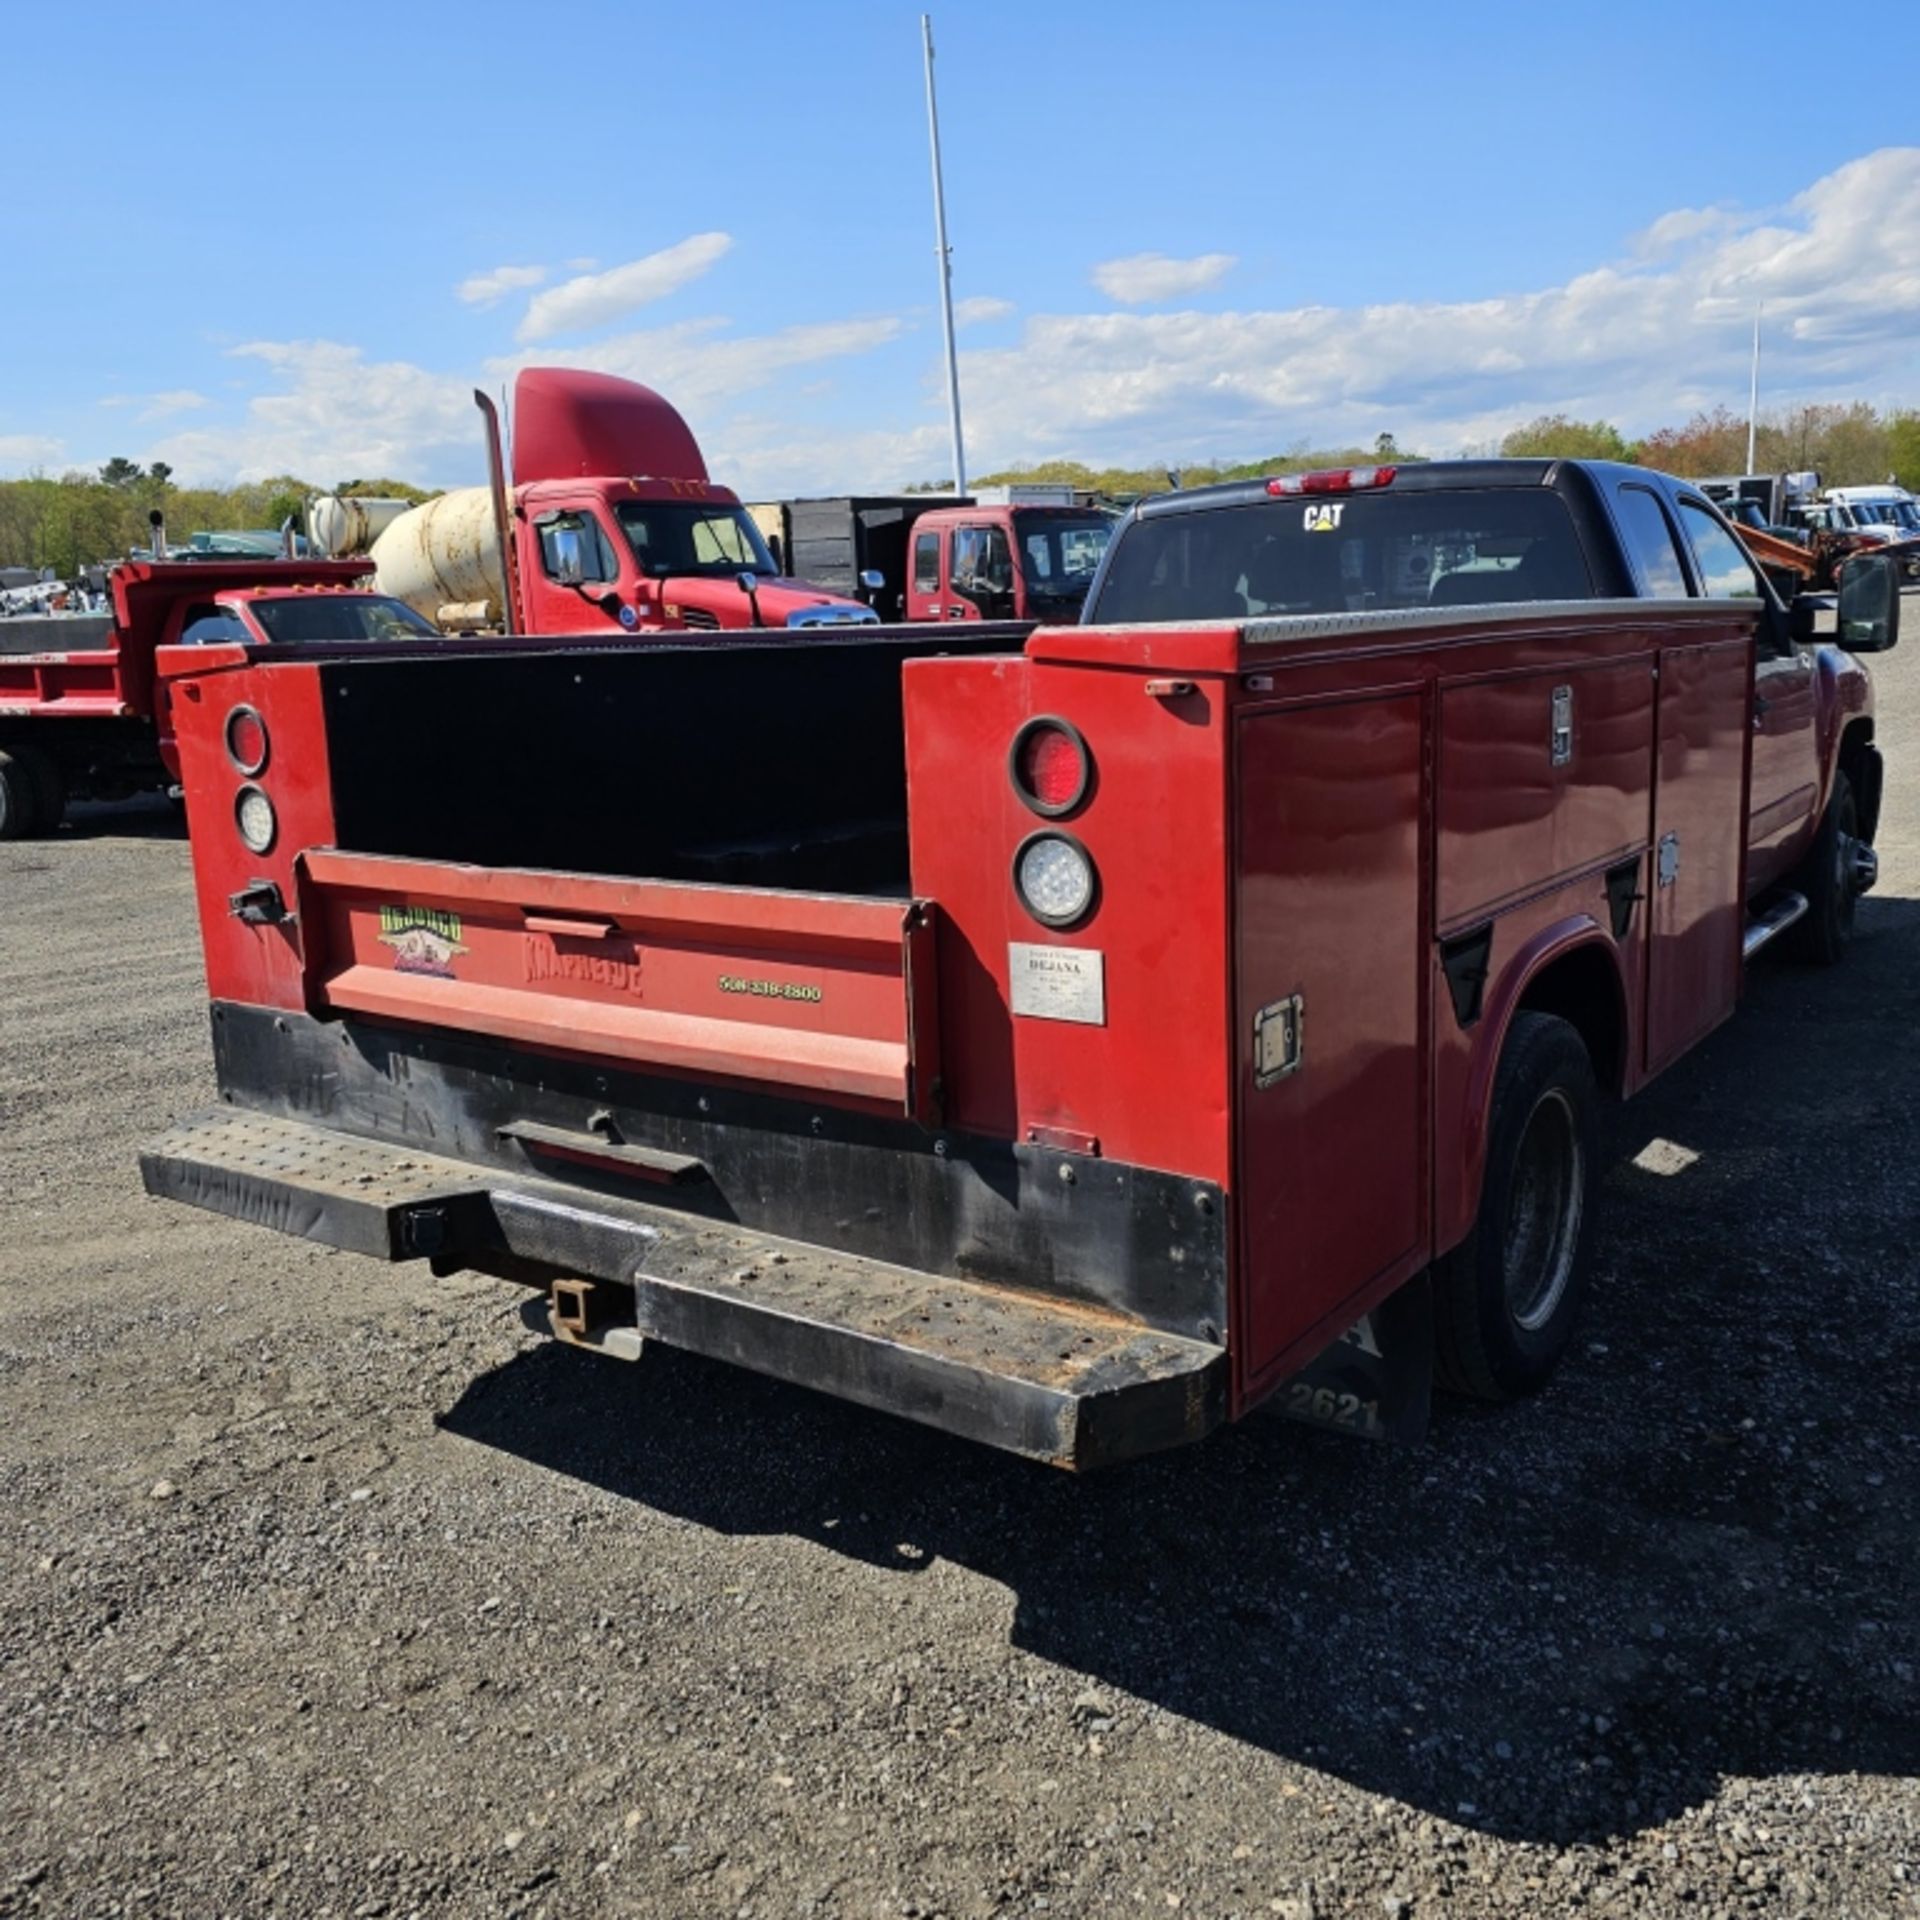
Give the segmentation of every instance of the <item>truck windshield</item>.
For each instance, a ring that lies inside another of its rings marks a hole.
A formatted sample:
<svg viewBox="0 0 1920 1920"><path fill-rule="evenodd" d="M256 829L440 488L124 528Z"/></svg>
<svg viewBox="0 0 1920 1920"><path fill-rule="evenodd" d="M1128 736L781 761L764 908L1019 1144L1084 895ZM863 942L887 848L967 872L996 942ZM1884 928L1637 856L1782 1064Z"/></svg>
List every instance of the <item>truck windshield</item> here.
<svg viewBox="0 0 1920 1920"><path fill-rule="evenodd" d="M748 570L762 577L775 577L779 572L752 520L742 507L679 502L629 501L616 504L616 515L643 574L653 577L689 575L726 578Z"/></svg>
<svg viewBox="0 0 1920 1920"><path fill-rule="evenodd" d="M403 601L385 596L347 596L322 594L278 599L258 599L249 603L249 611L272 642L392 640L437 636L438 630Z"/></svg>
<svg viewBox="0 0 1920 1920"><path fill-rule="evenodd" d="M1874 500L1848 502L1859 523L1885 525L1905 529L1920 527L1920 518L1916 517L1910 503L1890 501Z"/></svg>
<svg viewBox="0 0 1920 1920"><path fill-rule="evenodd" d="M1594 590L1576 532L1563 499L1542 487L1361 493L1317 498L1296 496L1143 517L1123 533L1090 619L1117 623L1331 613L1592 597Z"/></svg>
<svg viewBox="0 0 1920 1920"><path fill-rule="evenodd" d="M1015 522L1029 598L1067 600L1083 599L1111 534L1113 522L1108 515L1090 514L1082 518L1059 515L1015 514Z"/></svg>

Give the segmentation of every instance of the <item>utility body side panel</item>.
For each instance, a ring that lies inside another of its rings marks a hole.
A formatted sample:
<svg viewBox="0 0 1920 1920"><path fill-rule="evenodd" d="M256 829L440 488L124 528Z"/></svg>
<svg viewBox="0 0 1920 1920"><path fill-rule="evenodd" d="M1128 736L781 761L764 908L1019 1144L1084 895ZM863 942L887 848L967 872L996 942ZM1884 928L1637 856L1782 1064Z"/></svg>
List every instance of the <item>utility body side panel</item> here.
<svg viewBox="0 0 1920 1920"><path fill-rule="evenodd" d="M1644 877L1651 923L1644 1066L1649 1074L1659 1071L1731 1013L1740 987L1744 927L1741 822L1745 818L1753 670L1752 646L1742 637L1669 650L1661 658L1658 721L1658 770L1650 873Z"/></svg>
<svg viewBox="0 0 1920 1920"><path fill-rule="evenodd" d="M1372 1301L1428 1260L1424 926L1426 922L1426 689L1406 685L1283 709L1243 706L1236 721L1235 1070L1239 1260L1234 1347L1236 1396L1255 1398L1349 1325Z"/></svg>

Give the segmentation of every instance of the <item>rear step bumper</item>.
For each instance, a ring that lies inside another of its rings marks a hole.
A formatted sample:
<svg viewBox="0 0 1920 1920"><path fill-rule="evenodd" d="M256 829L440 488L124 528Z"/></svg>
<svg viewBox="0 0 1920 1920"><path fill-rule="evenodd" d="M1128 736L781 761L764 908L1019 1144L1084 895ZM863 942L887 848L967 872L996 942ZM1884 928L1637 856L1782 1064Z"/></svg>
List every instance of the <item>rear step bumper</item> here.
<svg viewBox="0 0 1920 1920"><path fill-rule="evenodd" d="M1052 1464L1082 1470L1199 1439L1225 1416L1225 1350L1076 1303L952 1279L638 1202L616 1200L294 1121L224 1109L181 1124L141 1152L147 1191L384 1260L505 1253L542 1269L631 1289L637 1333Z"/></svg>

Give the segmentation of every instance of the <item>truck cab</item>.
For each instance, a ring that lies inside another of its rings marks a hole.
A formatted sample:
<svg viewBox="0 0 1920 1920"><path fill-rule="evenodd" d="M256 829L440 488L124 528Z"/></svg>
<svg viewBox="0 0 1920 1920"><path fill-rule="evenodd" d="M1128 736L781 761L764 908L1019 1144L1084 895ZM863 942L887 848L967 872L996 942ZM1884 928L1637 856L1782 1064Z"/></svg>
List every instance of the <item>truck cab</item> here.
<svg viewBox="0 0 1920 1920"><path fill-rule="evenodd" d="M677 629L696 631L758 627L793 628L873 624L878 616L862 604L782 574L751 516L730 490L709 481L546 480L519 487L515 507L516 548L527 630L536 633Z"/></svg>
<svg viewBox="0 0 1920 1920"><path fill-rule="evenodd" d="M1114 523L1111 515L1092 508L972 505L931 510L915 521L910 546L906 606L909 621L1028 620L1042 625L1077 622Z"/></svg>

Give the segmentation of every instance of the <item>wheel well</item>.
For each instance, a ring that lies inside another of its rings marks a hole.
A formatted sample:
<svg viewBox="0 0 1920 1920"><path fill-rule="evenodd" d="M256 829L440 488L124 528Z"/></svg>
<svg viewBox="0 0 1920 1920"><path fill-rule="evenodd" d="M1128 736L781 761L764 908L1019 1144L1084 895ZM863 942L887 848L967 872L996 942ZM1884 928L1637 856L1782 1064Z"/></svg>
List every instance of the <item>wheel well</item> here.
<svg viewBox="0 0 1920 1920"><path fill-rule="evenodd" d="M1874 724L1872 719L1863 717L1852 721L1843 732L1838 755L1839 769L1846 773L1854 792L1861 836L1871 843L1875 836L1881 800L1881 769L1873 750Z"/></svg>
<svg viewBox="0 0 1920 1920"><path fill-rule="evenodd" d="M1573 1025L1586 1047L1600 1086L1618 1095L1624 1085L1626 1021L1618 973L1614 962L1600 945L1590 942L1554 959L1529 981L1515 1009L1554 1015Z"/></svg>

